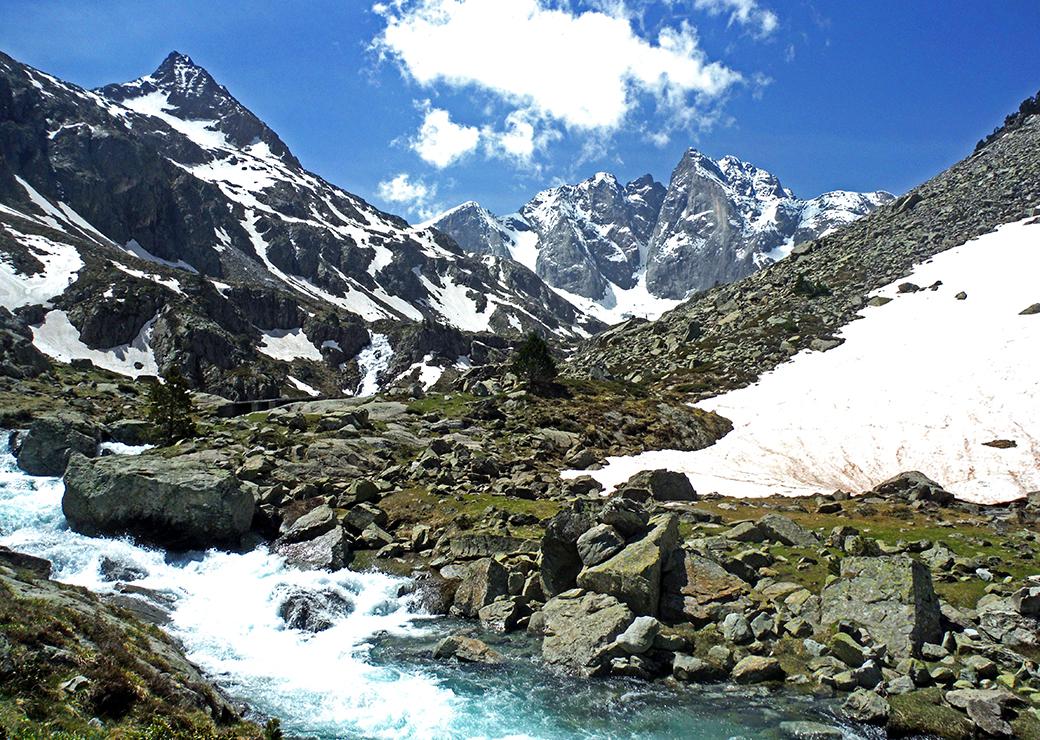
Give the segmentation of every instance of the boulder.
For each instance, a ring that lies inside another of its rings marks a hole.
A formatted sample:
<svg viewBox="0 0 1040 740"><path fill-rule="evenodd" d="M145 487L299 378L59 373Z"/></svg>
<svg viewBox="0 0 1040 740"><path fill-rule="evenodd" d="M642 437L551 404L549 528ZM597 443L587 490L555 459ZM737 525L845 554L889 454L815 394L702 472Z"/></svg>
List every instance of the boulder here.
<svg viewBox="0 0 1040 740"><path fill-rule="evenodd" d="M480 609L501 597L509 595L508 584L508 572L501 564L490 558L485 558L473 563L468 569L455 594L452 612L457 615L467 617L477 617Z"/></svg>
<svg viewBox="0 0 1040 740"><path fill-rule="evenodd" d="M747 590L747 584L715 562L690 551L676 550L671 556L663 574L660 601L660 615L669 622L695 621L700 622L713 619L719 605L737 598Z"/></svg>
<svg viewBox="0 0 1040 740"><path fill-rule="evenodd" d="M635 618L625 631L616 638L616 645L627 654L634 655L646 653L653 645L655 639L661 630L661 625L655 617L641 616Z"/></svg>
<svg viewBox="0 0 1040 740"><path fill-rule="evenodd" d="M640 502L630 499L616 496L608 500L599 514L598 521L614 528L624 537L632 537L641 534L645 531L649 518L648 512Z"/></svg>
<svg viewBox="0 0 1040 740"><path fill-rule="evenodd" d="M577 547L577 539L596 523L594 510L584 502L577 502L573 508L561 511L552 518L546 527L540 546L540 583L546 597L552 597L574 587L576 578L583 566Z"/></svg>
<svg viewBox="0 0 1040 740"><path fill-rule="evenodd" d="M675 515L658 515L649 521L653 528L644 538L629 545L616 555L602 563L582 570L578 575L577 582L580 588L614 596L640 615L656 616L659 610L661 579L665 564L678 543L678 521Z"/></svg>
<svg viewBox="0 0 1040 740"><path fill-rule="evenodd" d="M229 472L217 467L206 456L191 454L170 458L149 455L133 456L109 456L91 459L75 453L70 459L65 475L65 491L62 501L63 512L72 530L91 536L130 534L143 542L173 549L201 549L217 546L237 547L250 528L255 508L253 495Z"/></svg>
<svg viewBox="0 0 1040 740"><path fill-rule="evenodd" d="M628 492L646 492L649 498L659 501L693 501L698 499L697 494L689 480L685 474L663 469L642 471L634 475L618 487L619 494L624 497L629 495Z"/></svg>
<svg viewBox="0 0 1040 740"><path fill-rule="evenodd" d="M943 489L941 485L932 480L919 471L907 471L899 474L883 482L874 488L871 493L880 496L894 496L904 498L908 501L925 501L943 505L951 503L954 499L953 495Z"/></svg>
<svg viewBox="0 0 1040 740"><path fill-rule="evenodd" d="M814 547L820 545L819 537L814 533L804 528L788 518L778 514L768 514L758 521L758 526L770 540L789 546L804 547Z"/></svg>
<svg viewBox="0 0 1040 740"><path fill-rule="evenodd" d="M517 629L522 618L530 614L530 610L522 600L517 598L507 598L495 601L480 608L477 614L483 627L488 630L502 633L511 632Z"/></svg>
<svg viewBox="0 0 1040 740"><path fill-rule="evenodd" d="M691 682L703 682L719 680L724 675L719 667L705 660L686 654L675 654L673 662L673 675L677 680Z"/></svg>
<svg viewBox="0 0 1040 740"><path fill-rule="evenodd" d="M289 544L309 540L324 534L337 526L336 514L329 506L321 505L304 514L291 523L285 530L279 539L280 543Z"/></svg>
<svg viewBox="0 0 1040 740"><path fill-rule="evenodd" d="M739 684L748 684L778 681L782 681L785 675L780 663L776 658L765 656L749 655L736 663L731 672L732 679Z"/></svg>
<svg viewBox="0 0 1040 740"><path fill-rule="evenodd" d="M289 628L315 633L331 628L337 620L347 616L353 611L354 605L351 600L336 590L330 588L315 592L292 587L284 596L278 608L278 615Z"/></svg>
<svg viewBox="0 0 1040 740"><path fill-rule="evenodd" d="M544 638L542 645L542 655L547 664L563 671L584 676L599 675L606 671L617 638L635 619L629 608L612 596L572 589L549 600L542 609Z"/></svg>
<svg viewBox="0 0 1040 740"><path fill-rule="evenodd" d="M824 588L822 595L822 621L825 626L844 621L862 626L876 641L884 644L893 656L907 656L915 654L925 642L939 642L941 638L939 602L934 591L930 572L923 564L905 555L882 557L849 557L841 561L840 578Z"/></svg>
<svg viewBox="0 0 1040 740"><path fill-rule="evenodd" d="M70 419L59 417L45 417L36 420L32 423L26 435L20 441L17 453L17 461L20 468L31 475L52 476L62 476L71 456L76 453L89 457L96 456L99 439L97 432L82 424Z"/></svg>
<svg viewBox="0 0 1040 740"><path fill-rule="evenodd" d="M447 659L453 657L462 662L476 663L490 665L496 665L503 662L502 656L481 640L460 635L452 635L441 640L434 649L433 657L439 659Z"/></svg>
<svg viewBox="0 0 1040 740"><path fill-rule="evenodd" d="M845 715L853 721L868 724L883 725L887 722L890 712L890 708L887 701L875 692L865 689L859 689L851 694L843 704L842 709Z"/></svg>
<svg viewBox="0 0 1040 740"><path fill-rule="evenodd" d="M346 534L342 527L337 527L312 539L300 542L276 545L275 551L285 557L287 562L296 567L307 570L319 570L336 571L345 568L350 551Z"/></svg>
<svg viewBox="0 0 1040 740"><path fill-rule="evenodd" d="M615 528L606 524L598 524L581 535L578 539L576 544L579 556L584 566L589 567L603 562L619 552L625 545L625 539Z"/></svg>

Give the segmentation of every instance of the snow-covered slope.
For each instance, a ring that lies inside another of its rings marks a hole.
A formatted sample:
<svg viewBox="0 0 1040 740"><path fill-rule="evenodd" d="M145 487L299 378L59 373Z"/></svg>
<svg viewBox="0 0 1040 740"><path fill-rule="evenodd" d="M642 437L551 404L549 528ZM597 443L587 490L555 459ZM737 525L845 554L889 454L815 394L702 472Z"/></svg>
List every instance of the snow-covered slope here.
<svg viewBox="0 0 1040 740"><path fill-rule="evenodd" d="M889 194L834 191L808 201L799 200L770 173L731 156L716 161L692 149L685 153L667 189L648 174L623 186L611 173L600 172L575 185L564 185L541 191L514 215L498 218L471 200L423 224L445 232L469 252L513 258L533 270L570 302L604 322L615 323L634 317L656 318L696 290L736 279L785 257L795 243L813 239L860 218L892 198Z"/></svg>
<svg viewBox="0 0 1040 740"><path fill-rule="evenodd" d="M838 490L863 491L904 470L920 470L966 501L992 502L1009 500L1040 489L1040 385L1037 381L1040 315L1022 315L1022 311L1040 300L1036 277L1040 272L1040 222L1033 218L1007 225L932 258L909 274L876 292L892 302L863 309L862 318L847 325L839 335L844 344L825 352L803 351L753 385L698 404L733 420L735 430L711 447L696 452L658 451L627 458L611 458L605 468L590 473L611 488L639 470L667 468L687 473L697 490L738 496L801 495ZM919 292L898 292L905 281L923 287ZM1016 446L1005 448L986 445L995 440L1010 440Z"/></svg>

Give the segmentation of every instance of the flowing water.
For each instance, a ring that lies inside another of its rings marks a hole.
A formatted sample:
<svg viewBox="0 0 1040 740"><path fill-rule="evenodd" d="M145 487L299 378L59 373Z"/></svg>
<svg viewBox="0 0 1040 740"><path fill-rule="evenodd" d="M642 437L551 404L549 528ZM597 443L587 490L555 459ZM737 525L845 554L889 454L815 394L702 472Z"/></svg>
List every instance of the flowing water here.
<svg viewBox="0 0 1040 740"><path fill-rule="evenodd" d="M134 575L133 585L155 593L154 599L170 606L170 623L164 627L183 644L189 657L234 698L246 703L259 714L280 717L287 734L321 738L688 738L777 737L781 720L821 718L824 708L808 699L756 692L731 693L694 688L679 690L634 681L569 679L548 675L537 659L536 647L526 635L483 636L510 659L503 668L486 668L433 661L428 655L436 641L464 624L422 615L402 592L403 580L376 573L298 571L262 548L242 554L213 551L174 556L121 539L91 538L69 531L61 512L61 480L28 476L18 470L6 444L0 451L0 544L52 560L55 578L103 593L114 592L113 567ZM331 628L314 634L289 628L278 613L288 594L303 592L330 594L354 608L333 618ZM858 737L854 730L846 729L847 738Z"/></svg>

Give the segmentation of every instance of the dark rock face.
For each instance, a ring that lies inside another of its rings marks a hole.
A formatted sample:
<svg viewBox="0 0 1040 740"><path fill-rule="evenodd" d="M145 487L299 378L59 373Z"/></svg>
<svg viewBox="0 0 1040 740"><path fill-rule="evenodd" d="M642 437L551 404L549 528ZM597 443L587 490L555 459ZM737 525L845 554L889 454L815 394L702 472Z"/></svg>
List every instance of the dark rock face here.
<svg viewBox="0 0 1040 740"><path fill-rule="evenodd" d="M773 261L793 244L810 240L868 213L893 198L887 193L828 193L812 201L800 201L771 174L735 157L726 157L715 161L690 148L675 169L648 248L647 285L654 294L670 298L684 298L694 292L738 279Z"/></svg>
<svg viewBox="0 0 1040 740"><path fill-rule="evenodd" d="M924 564L907 556L885 557L849 557L841 561L841 578L825 588L822 593L822 620L824 624L833 624L843 620L862 626L877 641L884 644L892 655L907 656L916 654L924 643L937 643L941 637L939 602L934 591L930 572Z"/></svg>
<svg viewBox="0 0 1040 740"><path fill-rule="evenodd" d="M681 473L660 469L659 470L643 471L633 476L619 487L618 492L625 496L628 492L643 491L651 498L657 501L693 501L697 499L697 495L687 476Z"/></svg>
<svg viewBox="0 0 1040 740"><path fill-rule="evenodd" d="M4 307L0 307L0 374L19 379L36 377L48 370L51 362L32 343L32 333L20 320Z"/></svg>
<svg viewBox="0 0 1040 740"><path fill-rule="evenodd" d="M353 601L335 590L328 589L317 592L312 592L299 589L291 589L285 596L278 609L279 616L289 628L310 632L319 632L331 628L336 621L349 615L354 609Z"/></svg>
<svg viewBox="0 0 1040 740"><path fill-rule="evenodd" d="M196 456L185 455L170 459L147 456L108 456L91 460L79 454L72 456L65 472L65 491L62 508L71 528L89 536L130 534L142 541L174 549L202 549L215 546L237 547L243 535L248 532L254 514L254 499L231 474Z"/></svg>
<svg viewBox="0 0 1040 740"><path fill-rule="evenodd" d="M541 544L541 558L540 579L542 590L548 598L574 587L576 577L583 566L577 543L579 538L596 523L595 514L590 507L580 506L559 512L547 525Z"/></svg>
<svg viewBox="0 0 1040 740"><path fill-rule="evenodd" d="M46 417L34 421L25 437L21 440L17 453L18 466L31 475L62 476L71 455L78 454L93 458L96 454L99 440L97 431L80 422L68 418Z"/></svg>
<svg viewBox="0 0 1040 740"><path fill-rule="evenodd" d="M872 493L883 496L894 496L905 497L908 502L925 501L940 504L948 504L954 500L954 495L946 491L937 483L918 471L910 471L898 475L880 484L873 489Z"/></svg>

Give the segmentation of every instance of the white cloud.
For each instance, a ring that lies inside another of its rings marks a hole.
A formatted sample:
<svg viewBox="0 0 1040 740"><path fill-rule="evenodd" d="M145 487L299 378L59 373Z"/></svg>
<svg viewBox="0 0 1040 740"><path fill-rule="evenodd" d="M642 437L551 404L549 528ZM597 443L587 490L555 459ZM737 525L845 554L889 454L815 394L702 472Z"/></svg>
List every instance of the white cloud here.
<svg viewBox="0 0 1040 740"><path fill-rule="evenodd" d="M528 110L519 110L511 112L506 118L504 128L497 131L490 126L485 127L482 133L488 155L509 159L525 167L537 169L533 159L535 155L546 148L551 142L560 138L560 133L539 119L538 113Z"/></svg>
<svg viewBox="0 0 1040 740"><path fill-rule="evenodd" d="M411 148L426 162L438 168L445 168L477 148L480 138L480 132L478 128L459 124L452 121L448 110L430 107L429 101L425 102L425 117L417 136L411 143Z"/></svg>
<svg viewBox="0 0 1040 740"><path fill-rule="evenodd" d="M621 11L623 4L602 4L604 10L579 13L548 6L546 0L398 0L372 8L383 17L388 25L375 44L384 56L396 59L414 80L425 87L439 83L458 88L477 88L491 93L519 109L532 112L540 119L561 121L567 127L582 130L613 130L619 128L645 95L669 112L694 110L701 99L716 98L741 79L740 74L717 62L709 62L699 46L695 30L687 24L664 28L653 42L638 35ZM502 145L522 155L538 135L520 122L509 123L510 138ZM524 122L536 126L530 116Z"/></svg>
<svg viewBox="0 0 1040 740"><path fill-rule="evenodd" d="M436 185L428 185L421 180L414 180L406 173L401 173L390 179L380 182L377 187L377 191L380 198L388 203L405 207L411 212L423 219L431 217L437 209L431 202L436 196Z"/></svg>
<svg viewBox="0 0 1040 740"><path fill-rule="evenodd" d="M744 26L751 26L756 28L759 35L768 36L780 25L777 15L772 11L759 6L757 0L694 0L694 8L706 12L710 15L716 15L729 14L729 23L737 23Z"/></svg>

